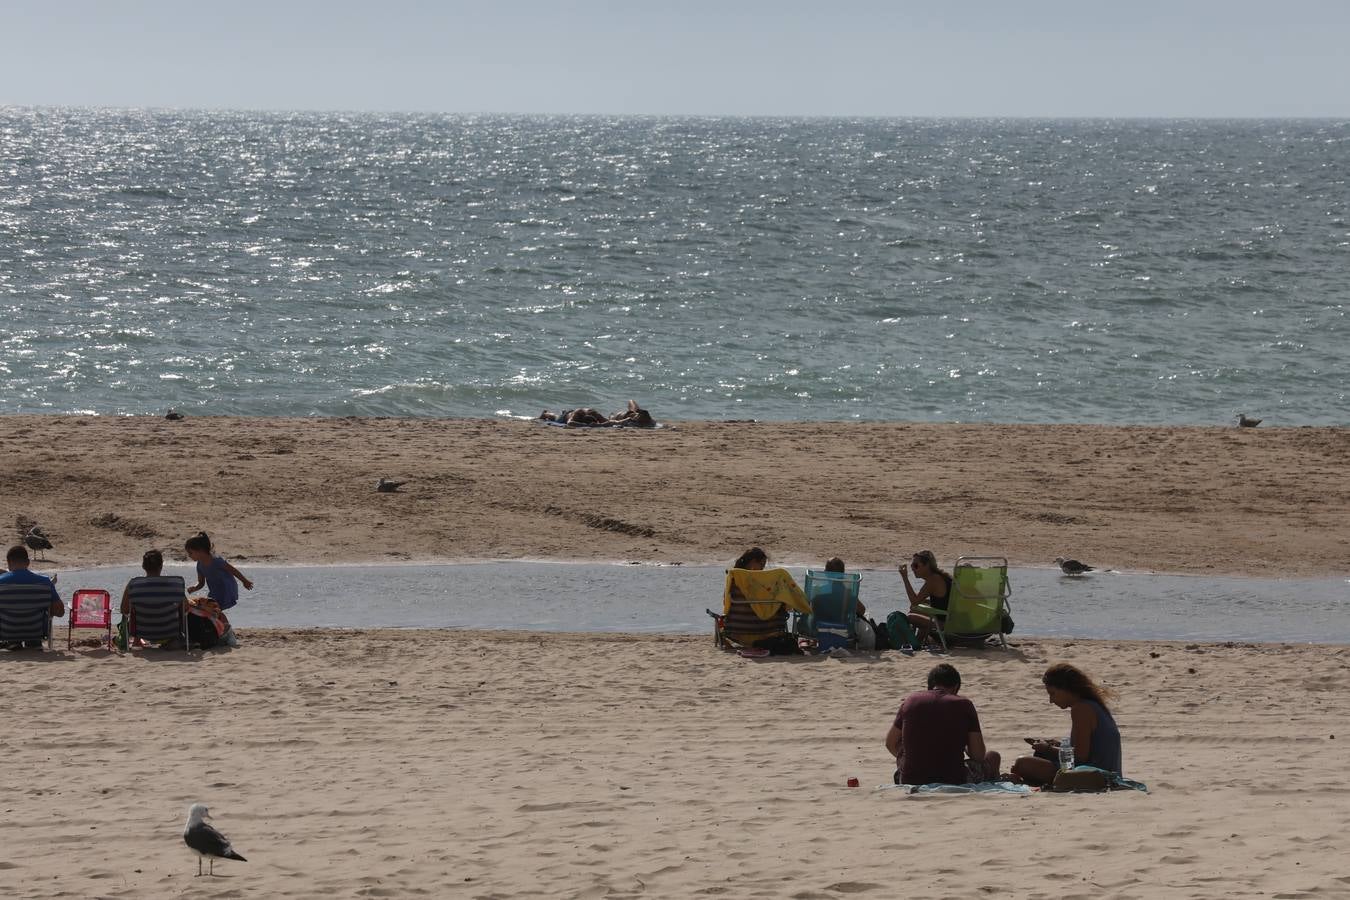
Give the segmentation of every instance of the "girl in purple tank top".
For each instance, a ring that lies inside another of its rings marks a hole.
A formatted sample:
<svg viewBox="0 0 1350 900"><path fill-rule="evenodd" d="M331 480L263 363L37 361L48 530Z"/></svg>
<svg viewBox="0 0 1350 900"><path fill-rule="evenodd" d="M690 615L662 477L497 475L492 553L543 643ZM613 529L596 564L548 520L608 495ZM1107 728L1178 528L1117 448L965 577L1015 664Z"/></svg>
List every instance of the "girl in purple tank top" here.
<svg viewBox="0 0 1350 900"><path fill-rule="evenodd" d="M209 538L204 531L184 542L187 556L196 563L198 582L188 589L189 593L199 590L205 585L208 589L208 598L213 601L223 610L228 610L237 604L238 592L236 580L247 590L252 590L253 583L222 557L215 555Z"/></svg>

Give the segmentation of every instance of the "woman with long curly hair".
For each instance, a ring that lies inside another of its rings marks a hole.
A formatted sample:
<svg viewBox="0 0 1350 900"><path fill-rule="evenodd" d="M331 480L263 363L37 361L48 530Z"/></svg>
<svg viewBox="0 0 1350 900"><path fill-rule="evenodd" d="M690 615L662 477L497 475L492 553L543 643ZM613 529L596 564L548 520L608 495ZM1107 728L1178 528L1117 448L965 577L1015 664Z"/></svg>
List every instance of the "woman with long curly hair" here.
<svg viewBox="0 0 1350 900"><path fill-rule="evenodd" d="M1113 696L1112 692L1096 684L1086 673L1069 663L1057 663L1049 667L1042 676L1042 682L1051 703L1062 709L1069 709L1071 716L1071 731L1068 739L1073 745L1075 764L1092 766L1122 775L1122 751L1119 731L1107 704ZM1012 773L1028 784L1047 784L1053 781L1058 767L1057 763L1046 757L1056 756L1062 740L1036 741L1032 746L1037 755L1018 758L1011 769Z"/></svg>

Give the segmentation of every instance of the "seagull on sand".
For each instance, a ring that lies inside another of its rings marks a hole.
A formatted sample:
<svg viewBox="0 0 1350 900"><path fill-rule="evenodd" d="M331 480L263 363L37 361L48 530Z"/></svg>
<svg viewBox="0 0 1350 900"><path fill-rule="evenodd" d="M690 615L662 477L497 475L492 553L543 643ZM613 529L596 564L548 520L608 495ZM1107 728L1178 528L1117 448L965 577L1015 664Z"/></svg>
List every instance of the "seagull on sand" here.
<svg viewBox="0 0 1350 900"><path fill-rule="evenodd" d="M1239 428L1253 428L1261 424L1262 419L1258 419L1250 418L1244 414L1238 413L1235 417Z"/></svg>
<svg viewBox="0 0 1350 900"><path fill-rule="evenodd" d="M54 549L50 540L39 526L34 525L23 538L23 543L30 549L43 554L45 550ZM45 560L45 555L40 555L40 558Z"/></svg>
<svg viewBox="0 0 1350 900"><path fill-rule="evenodd" d="M397 492L399 488L408 482L405 480L396 480L384 478L380 478L376 485L376 491L386 493Z"/></svg>
<svg viewBox="0 0 1350 900"><path fill-rule="evenodd" d="M1095 570L1095 567L1083 563L1075 559L1068 559L1061 557L1057 557L1055 561L1065 575L1076 576Z"/></svg>
<svg viewBox="0 0 1350 900"><path fill-rule="evenodd" d="M207 874L212 876L214 859L219 858L246 861L244 857L233 850L229 840L204 820L211 818L208 806L196 802L190 807L188 820L183 835L185 843L198 854L199 871L197 875L202 876L201 862L204 857L210 861L210 868Z"/></svg>

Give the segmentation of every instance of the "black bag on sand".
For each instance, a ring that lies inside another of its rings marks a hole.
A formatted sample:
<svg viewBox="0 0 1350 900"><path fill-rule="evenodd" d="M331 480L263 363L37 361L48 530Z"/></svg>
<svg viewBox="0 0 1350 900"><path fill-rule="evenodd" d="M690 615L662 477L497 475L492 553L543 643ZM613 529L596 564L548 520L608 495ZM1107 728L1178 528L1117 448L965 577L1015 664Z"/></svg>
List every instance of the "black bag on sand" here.
<svg viewBox="0 0 1350 900"><path fill-rule="evenodd" d="M865 620L872 629L874 636L874 651L880 651L894 649L891 645L889 633L885 627L877 624L872 618L865 618Z"/></svg>
<svg viewBox="0 0 1350 900"><path fill-rule="evenodd" d="M187 617L188 638L190 646L194 645L206 649L211 649L219 642L220 638L213 623L202 616L190 614Z"/></svg>

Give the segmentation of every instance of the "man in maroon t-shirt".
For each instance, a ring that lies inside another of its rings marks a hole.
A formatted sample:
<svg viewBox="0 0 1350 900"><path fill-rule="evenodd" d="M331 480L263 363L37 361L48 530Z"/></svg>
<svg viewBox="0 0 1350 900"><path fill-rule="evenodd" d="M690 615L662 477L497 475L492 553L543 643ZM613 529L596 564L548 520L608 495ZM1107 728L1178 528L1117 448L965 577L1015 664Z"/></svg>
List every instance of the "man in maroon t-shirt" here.
<svg viewBox="0 0 1350 900"><path fill-rule="evenodd" d="M905 698L886 737L886 747L898 763L894 782L913 785L936 783L959 784L989 780L997 776L1001 761L999 753L986 751L975 706L967 699L958 696L961 682L960 675L954 667L944 663L934 667L928 674L928 690L916 692Z"/></svg>

